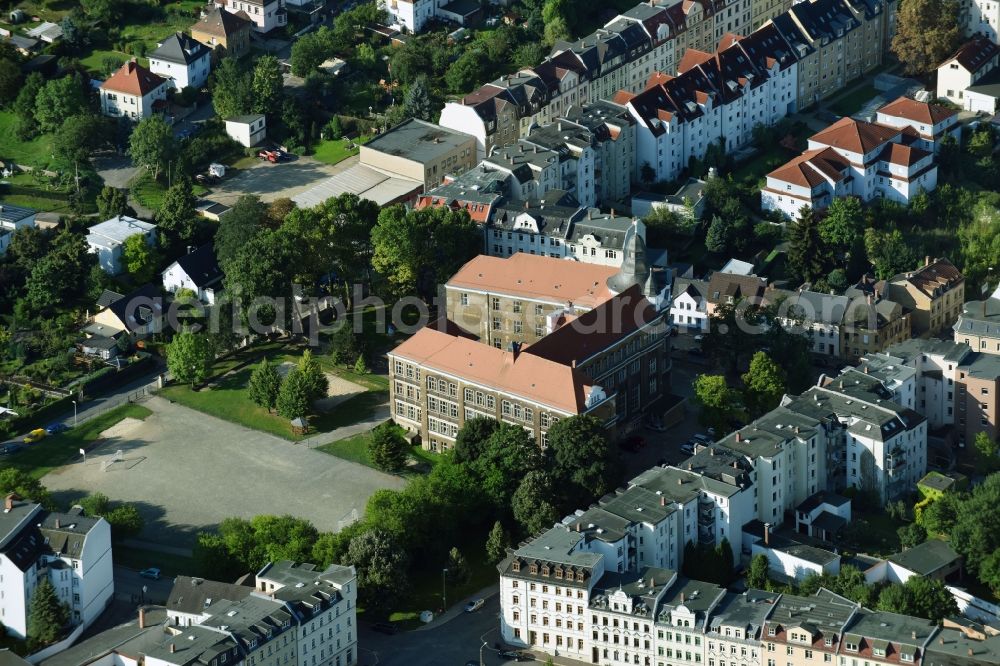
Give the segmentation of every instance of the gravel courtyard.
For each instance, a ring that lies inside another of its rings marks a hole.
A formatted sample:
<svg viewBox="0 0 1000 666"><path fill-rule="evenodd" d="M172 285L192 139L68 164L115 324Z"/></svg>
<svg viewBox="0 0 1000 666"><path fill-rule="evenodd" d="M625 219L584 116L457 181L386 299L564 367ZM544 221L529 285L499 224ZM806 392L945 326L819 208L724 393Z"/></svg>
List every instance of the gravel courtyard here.
<svg viewBox="0 0 1000 666"><path fill-rule="evenodd" d="M80 462L57 469L41 480L61 503L94 492L102 492L111 499L136 503L147 523L141 539L174 545L190 545L196 532L232 516L248 518L262 513L289 514L310 520L320 531L337 530L355 509L360 515L368 498L376 489L403 487L405 480L182 407L155 396L143 404L154 413L141 423L120 429L121 436L112 437ZM116 451L122 451L121 460L115 461Z"/></svg>

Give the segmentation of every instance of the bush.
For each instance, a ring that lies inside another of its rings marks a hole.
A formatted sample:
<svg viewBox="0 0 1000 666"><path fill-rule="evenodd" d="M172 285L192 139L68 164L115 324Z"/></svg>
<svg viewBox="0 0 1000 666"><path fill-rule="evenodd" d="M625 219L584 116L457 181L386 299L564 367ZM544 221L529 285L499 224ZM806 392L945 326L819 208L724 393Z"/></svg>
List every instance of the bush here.
<svg viewBox="0 0 1000 666"><path fill-rule="evenodd" d="M402 470L406 463L408 444L400 432L398 426L391 422L386 422L374 428L368 446L369 457L374 465L383 471L396 472Z"/></svg>
<svg viewBox="0 0 1000 666"><path fill-rule="evenodd" d="M137 40L126 43L124 50L126 53L140 57L144 57L146 55L147 47L144 41Z"/></svg>

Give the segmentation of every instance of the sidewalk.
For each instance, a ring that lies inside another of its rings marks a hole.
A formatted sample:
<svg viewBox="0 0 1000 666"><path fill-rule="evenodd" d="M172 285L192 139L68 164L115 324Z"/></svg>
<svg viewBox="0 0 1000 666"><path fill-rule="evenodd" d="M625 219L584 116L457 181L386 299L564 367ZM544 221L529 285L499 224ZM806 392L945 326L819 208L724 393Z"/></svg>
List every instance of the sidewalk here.
<svg viewBox="0 0 1000 666"><path fill-rule="evenodd" d="M465 605L470 601L478 598L487 599L499 594L499 584L494 584L458 601L443 613L434 617L432 621L418 628L413 630L414 632L434 629L446 623L463 614Z"/></svg>
<svg viewBox="0 0 1000 666"><path fill-rule="evenodd" d="M320 433L297 442L298 445L304 445L310 448L315 448L351 437L369 431L390 418L390 413L388 401L376 407L372 416L365 420L357 423L341 427L329 432Z"/></svg>

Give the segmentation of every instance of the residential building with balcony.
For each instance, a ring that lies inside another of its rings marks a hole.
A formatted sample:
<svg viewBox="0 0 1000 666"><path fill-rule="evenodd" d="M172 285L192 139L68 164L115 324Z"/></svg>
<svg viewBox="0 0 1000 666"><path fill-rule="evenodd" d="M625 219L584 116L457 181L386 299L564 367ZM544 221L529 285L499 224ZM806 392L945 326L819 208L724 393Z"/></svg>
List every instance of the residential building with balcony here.
<svg viewBox="0 0 1000 666"><path fill-rule="evenodd" d="M235 13L216 7L209 11L196 23L189 28L192 38L214 50L220 48L224 50L225 54L238 58L249 52L253 22L245 12L241 10Z"/></svg>
<svg viewBox="0 0 1000 666"><path fill-rule="evenodd" d="M783 595L774 603L772 611L765 623L762 634L762 660L770 666L780 663L792 666L812 666L818 663L839 663L837 654L841 653L844 629L861 609L860 605L825 589L821 589L812 596Z"/></svg>
<svg viewBox="0 0 1000 666"><path fill-rule="evenodd" d="M854 361L870 353L883 351L891 345L911 338L911 313L901 305L885 296L885 284L865 276L856 285L847 289L844 294L852 300L845 313L841 331L841 349L844 360Z"/></svg>
<svg viewBox="0 0 1000 666"><path fill-rule="evenodd" d="M874 666L885 666L912 663L923 663L923 657L927 647L938 628L937 623L924 619L882 611L872 611L860 608L847 625L844 632L840 652L840 664L855 659L866 661Z"/></svg>
<svg viewBox="0 0 1000 666"><path fill-rule="evenodd" d="M955 110L927 102L919 102L904 95L876 110L876 120L879 124L900 129L910 128L916 132L917 139L911 144L925 151L936 153L940 150L942 140L949 135L959 144L961 140L961 128L958 121L958 115Z"/></svg>
<svg viewBox="0 0 1000 666"><path fill-rule="evenodd" d="M704 663L708 666L722 666L727 663L739 666L761 666L761 642L763 626L780 595L760 590L750 589L741 594L727 592L713 609L706 626Z"/></svg>
<svg viewBox="0 0 1000 666"><path fill-rule="evenodd" d="M212 51L208 46L180 32L165 38L152 53L148 54L150 71L168 80L170 87L178 90L188 87L198 90L206 83L211 69L210 59Z"/></svg>
<svg viewBox="0 0 1000 666"><path fill-rule="evenodd" d="M101 114L108 116L128 118L136 122L150 116L156 111L165 108L167 91L169 87L169 81L143 67L133 60L126 63L100 85Z"/></svg>
<svg viewBox="0 0 1000 666"><path fill-rule="evenodd" d="M27 637L31 599L41 581L48 580L52 585L60 602L66 606L70 624L89 626L107 607L113 599L114 590L110 526L105 519L85 516L78 505L64 513L47 511L39 504L23 500L12 493L5 496L3 513L0 519L0 578L3 593L0 597L0 614L7 634L23 640Z"/></svg>
<svg viewBox="0 0 1000 666"><path fill-rule="evenodd" d="M591 634L592 644L589 662L611 666L639 663L654 663L656 652L656 638L654 626L657 610L671 587L677 584L678 578L677 571L652 567L642 567L624 573L612 572L605 573L594 588L587 611L592 629Z"/></svg>

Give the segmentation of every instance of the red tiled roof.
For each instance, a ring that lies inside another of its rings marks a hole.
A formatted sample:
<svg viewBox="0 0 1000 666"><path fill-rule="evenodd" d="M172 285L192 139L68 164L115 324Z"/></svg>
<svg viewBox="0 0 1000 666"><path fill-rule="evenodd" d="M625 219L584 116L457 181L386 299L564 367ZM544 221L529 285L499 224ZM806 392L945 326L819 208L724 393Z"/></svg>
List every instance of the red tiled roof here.
<svg viewBox="0 0 1000 666"><path fill-rule="evenodd" d="M698 65L705 63L713 58L713 54L691 48L688 48L684 54L680 62L677 67L679 73L683 73Z"/></svg>
<svg viewBox="0 0 1000 666"><path fill-rule="evenodd" d="M903 96L878 109L878 113L932 125L936 124L958 113L953 110L945 107L923 102L919 102L910 98Z"/></svg>
<svg viewBox="0 0 1000 666"><path fill-rule="evenodd" d="M132 61L126 63L101 85L101 89L114 91L141 97L155 90L166 83L165 79L151 72L137 63Z"/></svg>
<svg viewBox="0 0 1000 666"><path fill-rule="evenodd" d="M429 370L445 373L572 414L583 413L586 409L586 400L593 386L583 373L573 368L524 351L515 354L460 336L450 335L430 327L424 327L390 352L390 356L400 357L414 362Z"/></svg>
<svg viewBox="0 0 1000 666"><path fill-rule="evenodd" d="M822 148L805 152L767 175L782 181L810 188L827 181L824 175L835 182L842 180L846 177L841 172L849 166L848 161L831 148Z"/></svg>
<svg viewBox="0 0 1000 666"><path fill-rule="evenodd" d="M894 143L888 143L878 159L894 164L904 166L911 166L929 155L929 152L910 146Z"/></svg>
<svg viewBox="0 0 1000 666"><path fill-rule="evenodd" d="M889 141L900 133L899 129L886 127L878 124L855 120L849 117L845 117L818 133L810 137L810 141L814 141L830 147L843 149L852 152L864 154L870 152L884 143Z"/></svg>

